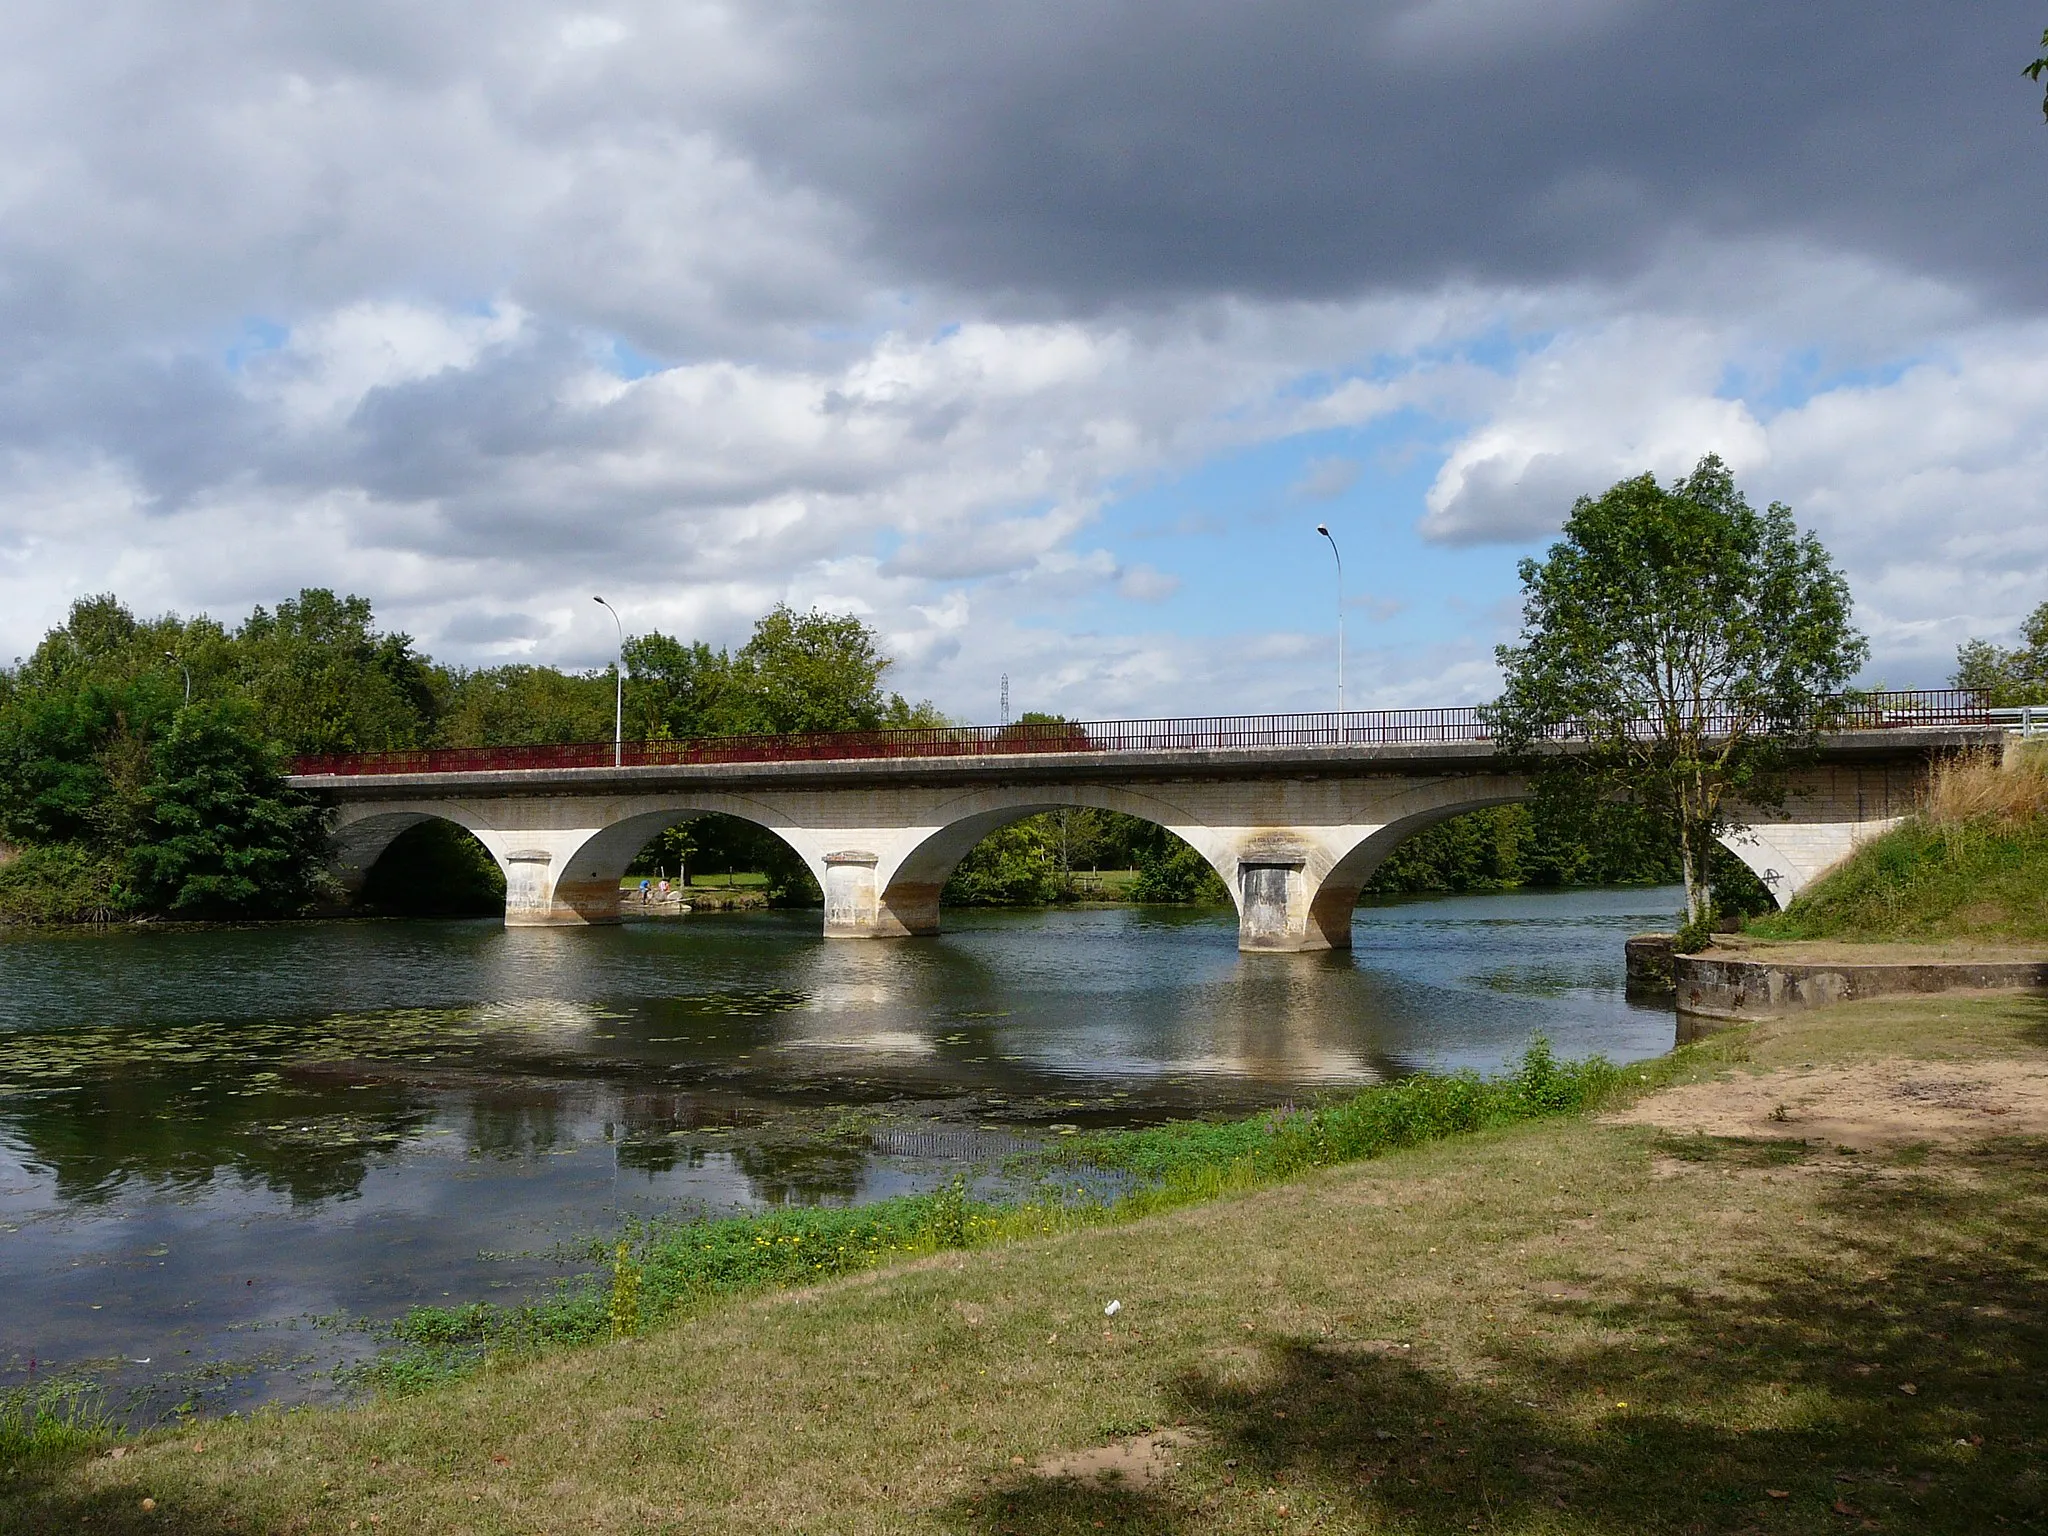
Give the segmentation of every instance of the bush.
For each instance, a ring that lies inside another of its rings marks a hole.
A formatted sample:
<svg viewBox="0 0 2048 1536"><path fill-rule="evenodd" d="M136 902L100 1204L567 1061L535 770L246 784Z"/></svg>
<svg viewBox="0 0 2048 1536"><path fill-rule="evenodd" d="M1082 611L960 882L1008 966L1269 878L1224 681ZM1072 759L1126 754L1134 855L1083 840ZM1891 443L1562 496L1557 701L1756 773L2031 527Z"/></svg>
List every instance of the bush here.
<svg viewBox="0 0 2048 1536"><path fill-rule="evenodd" d="M1158 852L1141 855L1138 877L1129 888L1129 899L1138 903L1177 903L1220 904L1230 901L1230 893L1213 867L1197 850L1178 838L1168 838Z"/></svg>
<svg viewBox="0 0 2048 1536"><path fill-rule="evenodd" d="M0 922L35 923L105 922L131 914L135 905L133 893L125 883L119 861L77 842L26 845L0 868Z"/></svg>

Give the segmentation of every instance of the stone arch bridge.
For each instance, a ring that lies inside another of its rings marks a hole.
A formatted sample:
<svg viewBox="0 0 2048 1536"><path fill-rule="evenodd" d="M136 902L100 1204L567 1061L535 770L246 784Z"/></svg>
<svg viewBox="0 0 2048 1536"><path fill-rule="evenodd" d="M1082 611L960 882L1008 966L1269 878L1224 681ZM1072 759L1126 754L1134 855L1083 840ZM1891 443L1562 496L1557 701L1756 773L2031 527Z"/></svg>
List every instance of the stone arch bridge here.
<svg viewBox="0 0 2048 1536"><path fill-rule="evenodd" d="M507 925L585 925L621 920L620 879L641 848L665 828L709 812L737 816L773 831L805 860L824 891L826 936L873 939L937 933L940 891L958 860L992 830L1035 813L1072 806L1118 811L1160 824L1191 845L1215 868L1238 906L1241 949L1291 951L1349 947L1353 910L1365 881L1403 839L1458 813L1527 799L1531 786L1499 756L1476 710L1428 710L1330 715L968 728L823 737L447 751L303 760L292 782L333 803L333 865L345 888L359 890L376 858L408 827L438 817L470 830L505 871ZM1913 807L1931 756L1998 741L1998 726L1948 695L1913 695L1864 727L1830 733L1784 803L1726 842L1782 904L1868 837L1894 824Z"/></svg>

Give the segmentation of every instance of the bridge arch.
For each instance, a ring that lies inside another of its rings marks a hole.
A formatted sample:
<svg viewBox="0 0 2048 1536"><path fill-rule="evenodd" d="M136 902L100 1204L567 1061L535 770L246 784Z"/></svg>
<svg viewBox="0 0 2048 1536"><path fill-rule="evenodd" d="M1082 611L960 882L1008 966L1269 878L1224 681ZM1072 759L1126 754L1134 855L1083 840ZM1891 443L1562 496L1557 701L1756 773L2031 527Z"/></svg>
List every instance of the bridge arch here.
<svg viewBox="0 0 2048 1536"><path fill-rule="evenodd" d="M480 832L473 816L466 816L460 806L365 807L363 813L340 818L331 835L327 868L350 903L361 897L373 867L403 834L429 821L442 820L475 836L503 870L504 862Z"/></svg>
<svg viewBox="0 0 2048 1536"><path fill-rule="evenodd" d="M835 885L840 893L842 933L853 923L884 934L930 934L939 931L939 895L960 860L992 832L1035 815L1066 809L1086 808L1119 813L1160 826L1194 848L1219 875L1237 902L1237 861L1227 839L1176 804L1156 794L1114 785L1082 784L1021 786L965 793L935 808L938 825L924 829L887 863L877 856L873 866L873 918L864 913L860 861L840 854L827 855L827 932L833 932Z"/></svg>
<svg viewBox="0 0 2048 1536"><path fill-rule="evenodd" d="M771 807L750 803L741 797L709 796L636 809L597 828L571 851L555 875L553 904L573 908L583 922L615 921L619 914L621 882L631 864L648 842L669 829L707 815L725 815L755 825L775 836L818 873L811 843Z"/></svg>

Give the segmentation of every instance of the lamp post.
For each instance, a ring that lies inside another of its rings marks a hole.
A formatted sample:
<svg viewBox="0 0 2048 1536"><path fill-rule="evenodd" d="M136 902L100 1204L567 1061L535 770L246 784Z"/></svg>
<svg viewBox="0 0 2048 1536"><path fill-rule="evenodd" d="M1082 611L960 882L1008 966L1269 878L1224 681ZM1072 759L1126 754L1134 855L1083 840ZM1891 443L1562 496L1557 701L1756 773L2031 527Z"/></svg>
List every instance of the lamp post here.
<svg viewBox="0 0 2048 1536"><path fill-rule="evenodd" d="M1341 556L1335 539L1327 525L1318 524L1316 531L1328 540L1336 561L1337 579L1337 623L1336 627L1337 649L1337 710L1340 715L1344 708L1343 670L1344 662L1343 578Z"/></svg>
<svg viewBox="0 0 2048 1536"><path fill-rule="evenodd" d="M615 670L615 768L623 765L623 679L624 661L623 646L624 642L622 621L614 608L600 596L593 599L614 617L619 637L619 657Z"/></svg>
<svg viewBox="0 0 2048 1536"><path fill-rule="evenodd" d="M184 702L188 707L191 701L192 685L190 670L175 653L165 651L164 655L178 666L183 674L184 680Z"/></svg>

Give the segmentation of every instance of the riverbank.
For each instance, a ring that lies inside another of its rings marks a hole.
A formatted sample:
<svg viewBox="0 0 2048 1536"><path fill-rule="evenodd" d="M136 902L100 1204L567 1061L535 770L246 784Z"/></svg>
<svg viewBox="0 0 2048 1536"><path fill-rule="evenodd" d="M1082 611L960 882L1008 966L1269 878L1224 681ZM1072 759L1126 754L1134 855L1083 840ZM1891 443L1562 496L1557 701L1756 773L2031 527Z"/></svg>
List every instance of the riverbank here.
<svg viewBox="0 0 2048 1536"><path fill-rule="evenodd" d="M450 1386L347 1410L263 1416L155 1435L119 1458L31 1460L0 1479L0 1522L10 1530L383 1531L1272 1531L1982 1530L2042 1520L2047 1342L2036 1298L2048 1276L2048 1178L2038 1086L2048 1074L2048 1005L2020 999L1887 1000L1724 1033L1643 1070L1645 1096L1611 1116L1490 1130L1120 1225L958 1253L720 1306L655 1335L495 1368ZM1861 1082L1854 1134L1840 1115L1808 1114L1819 1084Z"/></svg>

